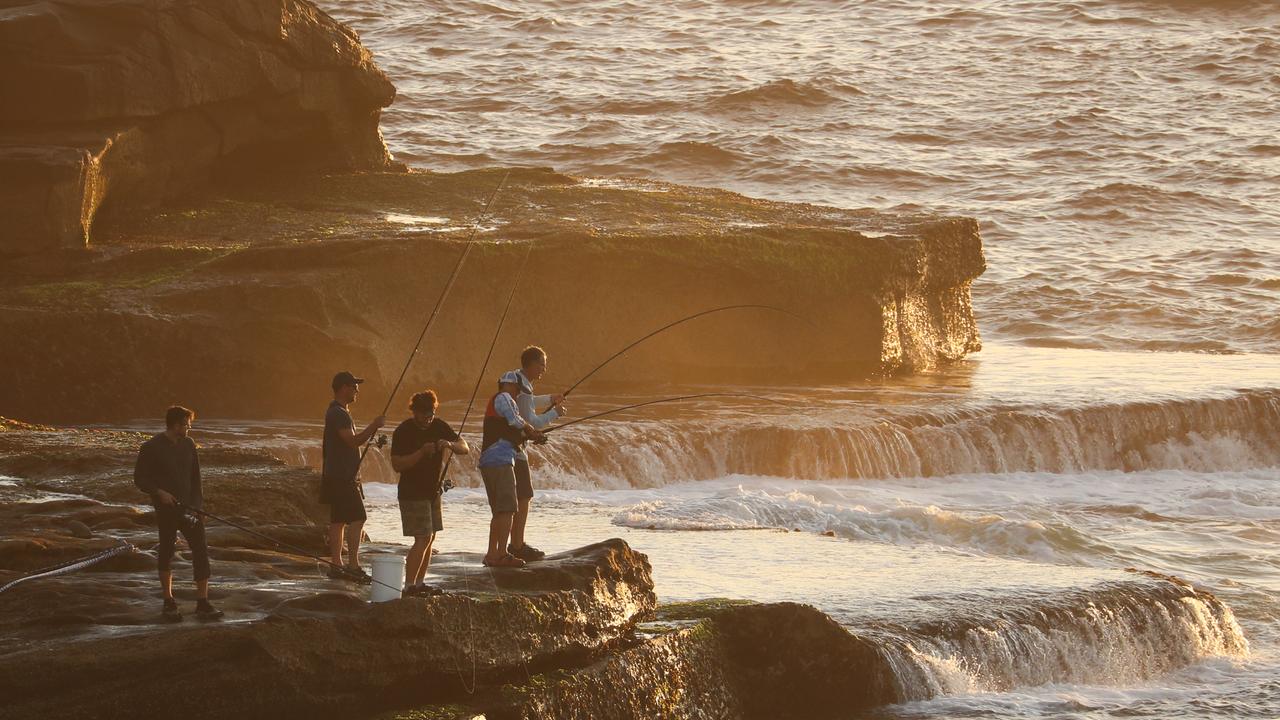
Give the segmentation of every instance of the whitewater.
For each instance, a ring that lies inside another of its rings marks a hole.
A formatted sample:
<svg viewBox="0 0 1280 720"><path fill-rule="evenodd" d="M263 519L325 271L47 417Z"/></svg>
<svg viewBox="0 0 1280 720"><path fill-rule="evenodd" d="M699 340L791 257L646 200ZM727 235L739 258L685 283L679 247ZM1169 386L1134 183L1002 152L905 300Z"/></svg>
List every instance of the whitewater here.
<svg viewBox="0 0 1280 720"><path fill-rule="evenodd" d="M534 164L612 184L632 178L721 187L759 197L858 208L955 213L979 218L989 269L971 288L985 350L935 373L807 389L786 383L749 389L785 401L786 409L736 401L669 407L577 426L537 452L531 541L553 551L616 535L650 556L663 601L719 596L809 602L879 646L909 702L874 711L883 718L1280 717L1280 204L1280 8L1273 2L1180 0L777 2L337 2L325 8L358 31L399 90L382 129L397 160L435 170ZM445 550L480 548L488 514L474 468L464 461L446 501ZM246 437L301 465L317 463L314 423L231 423L211 429L210 442ZM401 544L390 468L377 456L366 469L374 540ZM574 415L695 388L656 388L620 395L586 389L574 395ZM569 347L552 349L548 391L573 380L555 375L555 358ZM460 418L462 404L450 397L441 415Z"/></svg>

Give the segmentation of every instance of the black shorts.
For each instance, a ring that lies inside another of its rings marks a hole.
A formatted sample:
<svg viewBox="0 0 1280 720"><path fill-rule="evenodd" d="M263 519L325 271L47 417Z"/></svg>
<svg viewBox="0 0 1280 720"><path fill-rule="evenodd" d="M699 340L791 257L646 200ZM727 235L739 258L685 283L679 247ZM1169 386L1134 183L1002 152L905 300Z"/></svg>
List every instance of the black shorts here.
<svg viewBox="0 0 1280 720"><path fill-rule="evenodd" d="M345 523L364 522L367 518L363 496L360 487L355 483L332 487L326 494L330 510L330 523Z"/></svg>
<svg viewBox="0 0 1280 720"><path fill-rule="evenodd" d="M516 457L515 461L514 470L516 481L516 496L518 500L525 500L533 498L534 494L531 482L530 468L527 462Z"/></svg>

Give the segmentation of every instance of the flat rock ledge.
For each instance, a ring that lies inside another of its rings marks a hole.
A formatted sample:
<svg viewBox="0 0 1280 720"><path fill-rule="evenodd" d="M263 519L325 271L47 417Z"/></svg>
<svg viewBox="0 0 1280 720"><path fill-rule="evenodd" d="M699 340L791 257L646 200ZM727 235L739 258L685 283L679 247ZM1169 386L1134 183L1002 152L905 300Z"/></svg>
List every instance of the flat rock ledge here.
<svg viewBox="0 0 1280 720"><path fill-rule="evenodd" d="M558 378L575 379L640 336L695 313L729 305L770 305L788 312L757 307L721 312L675 328L638 346L591 380L591 392L615 385L634 390L672 384L773 385L835 383L882 373L922 372L962 358L982 347L970 300L970 283L986 269L977 223L971 218L844 209L755 199L729 192L660 183L577 178L538 168L500 168L448 174L424 172L265 177L235 184L102 228L94 248L76 253L49 253L12 262L0 297L0 365L25 380L0 397L0 414L45 422L86 422L146 417L177 400L207 417L309 417L336 369L348 368L369 379L364 391L374 398L388 393L462 252L485 201L506 178L426 342L423 361L413 363L404 387L433 387L448 397L467 397L510 283L532 243L523 282L537 290L514 306L493 358L512 358L531 341L548 348Z"/></svg>
<svg viewBox="0 0 1280 720"><path fill-rule="evenodd" d="M466 690L522 679L548 668L578 665L621 640L639 616L654 610L655 600L648 561L620 540L611 540L557 555L523 570L485 571L475 562L452 580L451 593L433 598L409 598L372 605L347 590L299 595L296 582L290 597L259 621L200 624L191 617L176 625L141 626L126 634L65 638L5 653L0 662L0 695L6 699L0 717L92 717L96 718L367 717L377 710L465 697ZM0 597L6 614L31 599L19 587ZM138 582L155 582L147 575L136 575ZM61 592L75 592L75 584L66 584ZM57 602L43 593L36 599Z"/></svg>

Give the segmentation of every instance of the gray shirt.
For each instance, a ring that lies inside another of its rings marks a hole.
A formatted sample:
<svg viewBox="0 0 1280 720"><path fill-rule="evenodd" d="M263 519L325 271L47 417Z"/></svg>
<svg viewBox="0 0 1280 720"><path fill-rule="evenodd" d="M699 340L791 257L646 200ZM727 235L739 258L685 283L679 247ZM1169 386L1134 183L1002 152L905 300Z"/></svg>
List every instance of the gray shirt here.
<svg viewBox="0 0 1280 720"><path fill-rule="evenodd" d="M339 486L344 483L351 483L355 481L360 459L360 451L343 440L339 433L340 429L347 429L355 433L354 423L348 410L335 400L329 406L326 413L323 440L323 454L322 477L325 483Z"/></svg>

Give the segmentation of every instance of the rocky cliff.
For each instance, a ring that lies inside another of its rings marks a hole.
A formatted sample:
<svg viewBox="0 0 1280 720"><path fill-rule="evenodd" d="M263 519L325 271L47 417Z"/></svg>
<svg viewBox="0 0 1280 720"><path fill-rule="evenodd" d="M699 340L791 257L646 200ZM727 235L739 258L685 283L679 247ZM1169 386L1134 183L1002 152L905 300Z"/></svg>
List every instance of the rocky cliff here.
<svg viewBox="0 0 1280 720"><path fill-rule="evenodd" d="M378 128L380 110L392 101L396 92L354 33L305 0L226 0L218 3L181 0L69 0L55 3L5 0L0 1L0 217L0 256L47 252L51 249L85 247L98 216L159 204L223 172L281 166L379 169L391 162Z"/></svg>

